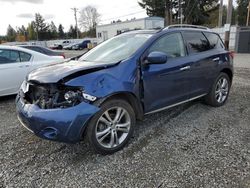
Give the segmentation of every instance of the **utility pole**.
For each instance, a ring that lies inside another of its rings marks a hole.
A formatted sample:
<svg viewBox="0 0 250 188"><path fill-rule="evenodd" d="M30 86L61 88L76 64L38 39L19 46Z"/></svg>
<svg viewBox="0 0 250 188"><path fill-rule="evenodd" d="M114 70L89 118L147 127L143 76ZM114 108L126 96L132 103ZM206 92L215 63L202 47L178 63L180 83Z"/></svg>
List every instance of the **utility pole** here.
<svg viewBox="0 0 250 188"><path fill-rule="evenodd" d="M226 24L227 22L226 26L227 25L225 28L225 46L228 51L229 49L230 33L231 22L232 18L232 7L233 9L232 4L232 0L228 0L228 6L227 15L227 19Z"/></svg>
<svg viewBox="0 0 250 188"><path fill-rule="evenodd" d="M178 0L178 20L180 19L180 22L178 21L178 24L179 22L181 26L183 23L183 1L182 0Z"/></svg>
<svg viewBox="0 0 250 188"><path fill-rule="evenodd" d="M74 15L76 24L76 30L77 40L79 38L78 27L77 18L77 14L76 14L78 10L77 8L70 8L74 11Z"/></svg>
<svg viewBox="0 0 250 188"><path fill-rule="evenodd" d="M246 26L249 26L249 21L250 17L249 19L250 15L250 2L249 0L249 4L247 8L248 8L247 21Z"/></svg>
<svg viewBox="0 0 250 188"><path fill-rule="evenodd" d="M183 23L183 6L184 2L181 0L180 7L181 5L181 26Z"/></svg>
<svg viewBox="0 0 250 188"><path fill-rule="evenodd" d="M179 20L180 18L180 0L178 0L178 24L180 24Z"/></svg>
<svg viewBox="0 0 250 188"><path fill-rule="evenodd" d="M220 0L219 14L219 16L218 27L222 27L223 11L223 0Z"/></svg>

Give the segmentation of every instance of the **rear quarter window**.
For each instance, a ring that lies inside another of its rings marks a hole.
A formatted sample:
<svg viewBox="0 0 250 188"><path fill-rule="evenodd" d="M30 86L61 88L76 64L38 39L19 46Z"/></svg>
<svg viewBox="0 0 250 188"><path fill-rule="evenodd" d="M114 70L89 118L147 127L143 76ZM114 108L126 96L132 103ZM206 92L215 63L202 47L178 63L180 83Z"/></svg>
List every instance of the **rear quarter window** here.
<svg viewBox="0 0 250 188"><path fill-rule="evenodd" d="M207 33L205 32L204 34L208 40L210 44L210 49L223 49L225 48L223 43L221 39L217 34L213 33Z"/></svg>
<svg viewBox="0 0 250 188"><path fill-rule="evenodd" d="M210 45L208 41L205 36L204 36L202 32L189 31L185 31L184 33L183 31L183 36L187 44L188 50L189 48L189 53L192 54L198 53L210 50Z"/></svg>
<svg viewBox="0 0 250 188"><path fill-rule="evenodd" d="M21 62L26 62L30 61L31 57L31 55L27 53L23 52L19 52Z"/></svg>

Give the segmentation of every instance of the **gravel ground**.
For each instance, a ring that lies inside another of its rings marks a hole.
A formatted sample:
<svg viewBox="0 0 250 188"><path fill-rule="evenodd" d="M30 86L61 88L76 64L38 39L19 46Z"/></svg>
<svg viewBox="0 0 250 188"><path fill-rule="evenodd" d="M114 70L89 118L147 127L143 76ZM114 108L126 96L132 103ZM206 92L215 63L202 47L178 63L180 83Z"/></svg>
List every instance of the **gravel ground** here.
<svg viewBox="0 0 250 188"><path fill-rule="evenodd" d="M234 81L228 102L223 107L213 108L196 101L152 115L146 116L144 121L138 122L134 137L126 148L110 156L103 156L93 153L87 144L83 142L75 145L71 145L43 140L35 136L22 127L16 118L14 97L8 97L0 98L0 115L1 119L0 126L0 187L234 187L250 187L250 69L244 68L236 68Z"/></svg>

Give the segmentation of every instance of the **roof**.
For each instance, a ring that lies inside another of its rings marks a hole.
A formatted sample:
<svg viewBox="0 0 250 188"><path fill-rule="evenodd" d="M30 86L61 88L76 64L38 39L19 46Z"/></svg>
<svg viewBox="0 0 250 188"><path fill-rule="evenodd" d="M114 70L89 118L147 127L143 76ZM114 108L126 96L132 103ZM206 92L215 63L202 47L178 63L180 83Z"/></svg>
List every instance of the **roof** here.
<svg viewBox="0 0 250 188"><path fill-rule="evenodd" d="M181 28L181 29L186 28L195 29L210 30L208 27L206 27L198 25L183 24L177 24L175 25L171 25L165 28L166 29Z"/></svg>
<svg viewBox="0 0 250 188"><path fill-rule="evenodd" d="M151 29L153 30L133 30L127 31L121 34L127 34L125 33L134 34L154 34L160 31L161 30L155 30Z"/></svg>
<svg viewBox="0 0 250 188"><path fill-rule="evenodd" d="M32 50L29 50L29 49L16 46L1 45L0 44L0 49L14 50L18 50L19 51L24 52L38 56L48 57L47 55L43 54L40 53Z"/></svg>
<svg viewBox="0 0 250 188"><path fill-rule="evenodd" d="M176 27L176 25L173 26L175 27L168 27L161 29L144 30L133 30L127 31L121 34L154 34L162 32L167 33L167 32L180 31L198 31L216 33L212 31L208 28L201 26L186 25L185 27ZM191 27L188 27L189 26Z"/></svg>

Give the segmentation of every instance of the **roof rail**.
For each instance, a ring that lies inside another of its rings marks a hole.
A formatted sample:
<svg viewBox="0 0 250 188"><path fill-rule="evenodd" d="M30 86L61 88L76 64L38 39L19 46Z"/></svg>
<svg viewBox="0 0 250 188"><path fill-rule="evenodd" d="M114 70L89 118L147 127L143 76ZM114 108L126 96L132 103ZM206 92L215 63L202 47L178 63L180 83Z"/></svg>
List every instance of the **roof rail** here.
<svg viewBox="0 0 250 188"><path fill-rule="evenodd" d="M179 24L175 25L171 25L165 28L166 29L182 28L190 28L197 29L210 30L208 27L200 26L196 25L182 24Z"/></svg>

